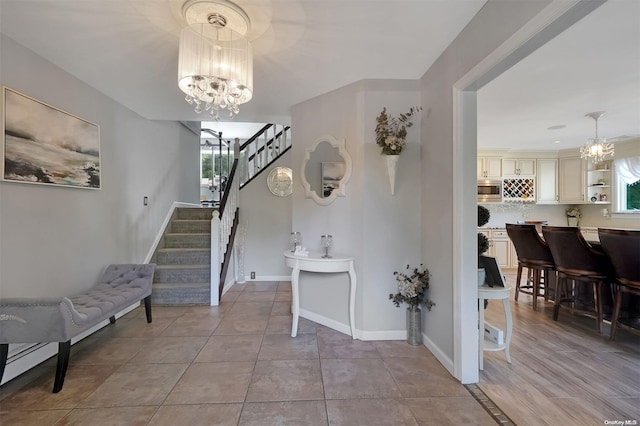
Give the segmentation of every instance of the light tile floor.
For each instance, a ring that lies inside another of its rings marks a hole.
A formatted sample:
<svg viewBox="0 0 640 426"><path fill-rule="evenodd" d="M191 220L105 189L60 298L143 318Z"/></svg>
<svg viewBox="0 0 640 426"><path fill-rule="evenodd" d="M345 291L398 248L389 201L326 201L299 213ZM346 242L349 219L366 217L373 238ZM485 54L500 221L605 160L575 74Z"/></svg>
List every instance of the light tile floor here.
<svg viewBox="0 0 640 426"><path fill-rule="evenodd" d="M0 388L0 425L328 425L490 425L496 423L464 387L453 378L424 346L412 346L403 341L364 342L301 318L297 338L291 338L290 283L251 282L234 286L223 298L219 307L153 307L153 324L148 324L140 307L72 347L71 360L63 390L57 394L51 393L55 363L54 358Z"/></svg>

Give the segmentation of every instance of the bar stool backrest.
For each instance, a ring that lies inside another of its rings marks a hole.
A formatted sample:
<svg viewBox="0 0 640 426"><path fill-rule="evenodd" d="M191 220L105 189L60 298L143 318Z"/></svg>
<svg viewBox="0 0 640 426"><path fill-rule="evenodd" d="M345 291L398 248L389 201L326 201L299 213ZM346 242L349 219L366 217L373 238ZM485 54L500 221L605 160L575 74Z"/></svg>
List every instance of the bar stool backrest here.
<svg viewBox="0 0 640 426"><path fill-rule="evenodd" d="M607 278L613 275L612 266L606 255L602 252L593 248L586 241L582 235L578 227L566 227L544 226L542 229L544 237L550 248L557 270L560 272L574 276L588 276L594 279L598 277Z"/></svg>
<svg viewBox="0 0 640 426"><path fill-rule="evenodd" d="M640 287L640 230L623 230L598 228L600 242L604 251L608 256L612 263L614 268L616 277L622 284Z"/></svg>
<svg viewBox="0 0 640 426"><path fill-rule="evenodd" d="M506 224L506 229L508 234L514 245L519 260L529 263L535 263L541 265L552 267L554 266L554 261L548 244L541 238L536 229L536 225L530 224Z"/></svg>

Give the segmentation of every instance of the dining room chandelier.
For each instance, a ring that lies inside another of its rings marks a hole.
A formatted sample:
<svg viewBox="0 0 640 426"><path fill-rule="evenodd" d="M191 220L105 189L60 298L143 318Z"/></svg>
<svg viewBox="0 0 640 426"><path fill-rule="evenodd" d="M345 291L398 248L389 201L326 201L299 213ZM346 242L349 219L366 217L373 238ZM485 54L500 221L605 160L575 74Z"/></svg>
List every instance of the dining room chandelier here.
<svg viewBox="0 0 640 426"><path fill-rule="evenodd" d="M253 92L253 58L251 45L245 36L250 27L249 17L240 7L226 0L189 0L183 5L182 12L188 24L180 33L178 76L178 86L186 94L185 101L195 106L195 113L207 112L213 120L219 121L221 110L228 110L230 119L238 113L240 105L251 100Z"/></svg>
<svg viewBox="0 0 640 426"><path fill-rule="evenodd" d="M614 144L606 142L606 139L600 138L598 135L598 119L606 113L605 111L598 111L585 114L585 117L592 117L595 121L595 138L589 138L589 142L580 148L581 158L586 159L591 158L594 164L598 164L605 160L609 156L613 157L614 153Z"/></svg>

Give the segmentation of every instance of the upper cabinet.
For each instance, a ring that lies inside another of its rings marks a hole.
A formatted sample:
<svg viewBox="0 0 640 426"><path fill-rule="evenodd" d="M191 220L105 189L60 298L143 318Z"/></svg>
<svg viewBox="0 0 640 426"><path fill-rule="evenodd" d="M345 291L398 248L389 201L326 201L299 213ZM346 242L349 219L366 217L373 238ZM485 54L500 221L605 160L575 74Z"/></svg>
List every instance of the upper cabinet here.
<svg viewBox="0 0 640 426"><path fill-rule="evenodd" d="M506 158L494 156L478 156L477 161L477 176L479 180L483 179L500 181L502 185L502 202L514 201L541 204L611 204L612 198L612 160L606 161L596 165L577 156L573 157L551 158L547 154L542 156L548 158Z"/></svg>
<svg viewBox="0 0 640 426"><path fill-rule="evenodd" d="M502 158L502 170L503 176L535 177L536 173L536 159L522 159Z"/></svg>
<svg viewBox="0 0 640 426"><path fill-rule="evenodd" d="M480 179L502 179L502 157L477 157L477 177Z"/></svg>
<svg viewBox="0 0 640 426"><path fill-rule="evenodd" d="M540 204L557 204L559 199L558 190L558 159L538 159L537 162L537 203Z"/></svg>
<svg viewBox="0 0 640 426"><path fill-rule="evenodd" d="M581 204L585 202L585 191L586 185L585 181L586 161L578 157L569 157L567 158L559 158L558 163L559 195L559 202L569 204Z"/></svg>

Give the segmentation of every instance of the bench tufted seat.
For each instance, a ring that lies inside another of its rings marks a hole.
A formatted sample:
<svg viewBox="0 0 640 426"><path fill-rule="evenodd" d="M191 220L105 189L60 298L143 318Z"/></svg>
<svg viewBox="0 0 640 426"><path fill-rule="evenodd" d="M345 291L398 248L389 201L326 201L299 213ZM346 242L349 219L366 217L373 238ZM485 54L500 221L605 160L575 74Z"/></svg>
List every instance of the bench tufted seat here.
<svg viewBox="0 0 640 426"><path fill-rule="evenodd" d="M115 264L107 267L96 285L87 291L69 297L51 298L24 298L0 299L0 380L4 371L8 352L8 343L34 343L59 342L58 363L53 393L57 393L62 387L68 363L71 339L107 319L113 324L117 313L144 298L147 322L152 322L150 299L155 264Z"/></svg>

